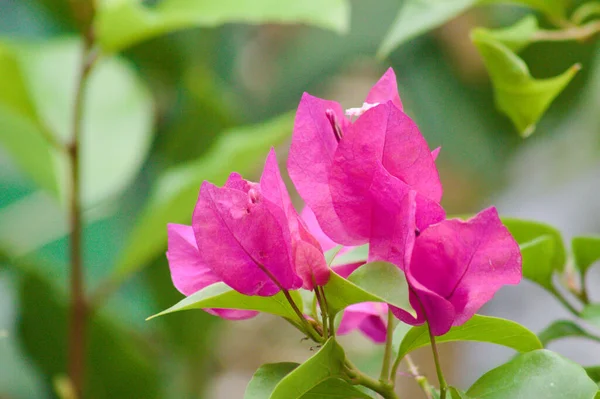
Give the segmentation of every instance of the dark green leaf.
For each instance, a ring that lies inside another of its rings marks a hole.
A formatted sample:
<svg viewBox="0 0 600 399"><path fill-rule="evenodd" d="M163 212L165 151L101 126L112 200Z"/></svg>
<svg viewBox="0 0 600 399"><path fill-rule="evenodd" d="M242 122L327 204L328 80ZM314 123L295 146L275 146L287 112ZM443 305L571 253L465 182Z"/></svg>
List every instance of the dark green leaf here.
<svg viewBox="0 0 600 399"><path fill-rule="evenodd" d="M520 352L526 352L542 348L543 346L535 334L519 324L509 320L493 317L476 315L461 326L452 327L448 333L442 336L436 337L436 342L440 343L456 341L467 341L486 342L505 346L516 350ZM414 327L406 334L400 346L399 352L399 356L402 357L416 349L426 346L430 344L430 339L427 324L422 326Z"/></svg>
<svg viewBox="0 0 600 399"><path fill-rule="evenodd" d="M600 327L600 304L592 304L585 306L581 313L580 317L584 320L599 327Z"/></svg>
<svg viewBox="0 0 600 399"><path fill-rule="evenodd" d="M474 30L471 37L483 58L483 60L490 75L494 91L496 105L498 109L506 114L513 122L522 136L527 137L534 131L537 123L552 102L562 91L572 79L580 68L579 64L575 65L560 75L552 78L544 79L533 79L525 62L509 49L486 31L482 30Z"/></svg>
<svg viewBox="0 0 600 399"><path fill-rule="evenodd" d="M170 170L160 177L152 191L151 197L141 214L117 262L112 279L119 281L141 269L154 257L165 250L167 235L166 223L184 223L189 224L201 183L205 180L218 184L224 183L230 173L236 171L244 175L254 171L266 156L270 147L282 143L289 135L291 131L293 116L288 114L266 123L247 127L235 128L221 137L208 153L198 160Z"/></svg>
<svg viewBox="0 0 600 399"><path fill-rule="evenodd" d="M329 282L324 287L330 312L333 316L352 304L364 302L385 302L414 313L408 301L408 287L403 272L394 265L386 262L374 262L364 265L345 279L332 272Z"/></svg>
<svg viewBox="0 0 600 399"><path fill-rule="evenodd" d="M298 399L326 380L335 377L340 377L344 366L345 355L341 346L336 342L334 338L330 338L318 352L304 363L285 376L275 387L268 399Z"/></svg>
<svg viewBox="0 0 600 399"><path fill-rule="evenodd" d="M381 57L387 56L391 51L404 42L424 33L441 25L465 11L469 8L477 4L478 0L409 0L404 2L390 30L386 35L380 48L377 54Z"/></svg>
<svg viewBox="0 0 600 399"><path fill-rule="evenodd" d="M538 336L543 345L546 346L551 342L560 339L570 337L577 337L589 339L600 342L600 337L597 337L587 332L573 321L565 320L555 321L538 334Z"/></svg>
<svg viewBox="0 0 600 399"><path fill-rule="evenodd" d="M596 262L600 259L600 237L575 237L572 241L572 249L576 265L580 273L583 281L585 279L585 275L588 269Z"/></svg>
<svg viewBox="0 0 600 399"><path fill-rule="evenodd" d="M173 31L196 26L212 27L232 22L245 23L306 23L344 33L348 28L350 8L346 0L321 0L287 1L257 0L250 2L241 2L234 0L223 0L215 2L209 2L198 0L162 0L153 8L135 0L123 0L121 1L103 1L99 3L95 24L99 42L106 51L118 51L144 40Z"/></svg>
<svg viewBox="0 0 600 399"><path fill-rule="evenodd" d="M185 310L211 308L253 310L272 314L292 319L297 319L298 317L282 292L269 297L255 296L247 296L235 291L223 283L215 283L185 298L173 306L159 313L148 318L148 320L160 316L171 313ZM290 294L301 311L303 306L301 295L298 291L290 291Z"/></svg>
<svg viewBox="0 0 600 399"><path fill-rule="evenodd" d="M277 384L288 374L300 365L297 363L282 363L264 364L255 372L246 389L243 399L267 399Z"/></svg>
<svg viewBox="0 0 600 399"><path fill-rule="evenodd" d="M590 379L581 366L552 352L545 350L538 350L519 355L507 363L484 374L467 392L469 396L481 399L529 399L533 398L556 399L593 399L599 387Z"/></svg>

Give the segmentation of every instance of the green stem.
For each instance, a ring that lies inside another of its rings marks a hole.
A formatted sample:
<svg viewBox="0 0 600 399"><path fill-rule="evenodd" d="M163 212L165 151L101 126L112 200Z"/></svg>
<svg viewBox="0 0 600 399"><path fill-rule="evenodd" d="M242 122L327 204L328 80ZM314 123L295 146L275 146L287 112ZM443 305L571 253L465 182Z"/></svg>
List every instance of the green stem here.
<svg viewBox="0 0 600 399"><path fill-rule="evenodd" d="M573 26L558 30L537 30L531 37L531 41L571 41L573 40L584 41L590 38L600 32L600 21L594 21L584 25L578 26Z"/></svg>
<svg viewBox="0 0 600 399"><path fill-rule="evenodd" d="M346 372L352 383L356 385L361 385L379 394L385 399L400 399L396 393L394 387L390 384L382 382L373 378L357 369L355 365L346 358L345 364L346 368Z"/></svg>
<svg viewBox="0 0 600 399"><path fill-rule="evenodd" d="M318 286L315 286L314 290L321 313L322 318L323 334L324 339L326 340L329 338L328 319L328 313L322 296Z"/></svg>
<svg viewBox="0 0 600 399"><path fill-rule="evenodd" d="M385 347L383 360L380 377L380 381L384 383L390 383L393 387L395 383L395 374L390 375L390 370L391 360L393 353L393 341L394 321L394 317L392 311L388 309L387 318L387 326Z"/></svg>
<svg viewBox="0 0 600 399"><path fill-rule="evenodd" d="M440 393L440 399L446 399L447 385L442 370L438 351L435 339L435 337L432 332L430 327L428 325L428 328L431 344L436 370L439 383Z"/></svg>
<svg viewBox="0 0 600 399"><path fill-rule="evenodd" d="M406 355L405 358L409 371L416 381L424 393L427 399L432 399L433 397L430 384L425 376L419 374L419 372L410 355Z"/></svg>
<svg viewBox="0 0 600 399"><path fill-rule="evenodd" d="M307 320L297 306L290 294L288 290L281 288L281 290L289 303L298 317L302 326L306 329L306 334L308 334L310 338L319 343L323 341L323 339Z"/></svg>
<svg viewBox="0 0 600 399"><path fill-rule="evenodd" d="M574 315L577 317L580 317L580 312L568 302L566 298L564 298L562 294L554 287L550 287L550 291L555 298L568 310Z"/></svg>

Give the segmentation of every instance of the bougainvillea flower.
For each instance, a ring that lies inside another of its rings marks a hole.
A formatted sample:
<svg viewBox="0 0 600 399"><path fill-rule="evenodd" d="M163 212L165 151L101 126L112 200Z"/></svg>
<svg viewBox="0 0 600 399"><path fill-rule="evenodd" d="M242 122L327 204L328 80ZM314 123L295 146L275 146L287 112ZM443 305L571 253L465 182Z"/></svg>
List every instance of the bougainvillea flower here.
<svg viewBox="0 0 600 399"><path fill-rule="evenodd" d="M249 182L236 173L232 174L222 189L204 181L194 212L192 225L202 262L209 265L212 271L218 278L237 291L246 295L271 296L283 289L295 289L301 286L310 289L315 284L325 284L330 276L320 245L307 231L292 205L278 168L275 154L273 149L267 158L260 183Z"/></svg>
<svg viewBox="0 0 600 399"><path fill-rule="evenodd" d="M335 242L345 245L360 245L369 241L371 228L371 212L374 203L370 186L376 172L383 167L389 176L406 185L402 192L416 191L417 211L417 226L421 229L444 218L444 211L438 204L441 198L442 190L433 156L415 124L402 110L402 105L398 96L396 80L393 70L389 69L370 91L362 109L351 110L350 114L358 117L355 122L346 118L339 104L304 94L297 111L288 163L289 173L301 196L312 210L325 234Z"/></svg>
<svg viewBox="0 0 600 399"><path fill-rule="evenodd" d="M519 283L522 277L521 256L518 244L499 218L496 209L492 207L481 212L470 220L464 221L456 219L444 221L429 227L416 238L410 264L404 269L411 292L411 303L417 313L417 318L413 317L401 309L392 307L392 311L400 320L413 325L420 324L427 320L434 335L443 335L453 326L461 325L471 318L503 285Z"/></svg>
<svg viewBox="0 0 600 399"><path fill-rule="evenodd" d="M372 302L368 302L351 305L345 309L337 332L338 335L344 335L356 330L358 330L375 343L385 343L387 331L387 319L388 305L384 303Z"/></svg>
<svg viewBox="0 0 600 399"><path fill-rule="evenodd" d="M167 257L174 286L183 294L188 296L208 286L221 281L212 271L208 265L202 262L191 226L176 224L168 224L167 228L168 232L168 246ZM204 309L208 313L232 320L238 320L250 318L258 314L257 312L243 310L221 309Z"/></svg>

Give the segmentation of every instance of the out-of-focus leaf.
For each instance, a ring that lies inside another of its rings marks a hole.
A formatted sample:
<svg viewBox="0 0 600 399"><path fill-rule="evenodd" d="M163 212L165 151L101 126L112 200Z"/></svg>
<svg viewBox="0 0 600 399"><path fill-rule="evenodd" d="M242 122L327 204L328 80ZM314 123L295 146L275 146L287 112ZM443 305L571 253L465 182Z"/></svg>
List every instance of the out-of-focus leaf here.
<svg viewBox="0 0 600 399"><path fill-rule="evenodd" d="M556 320L537 335L544 346L547 346L550 342L564 338L573 337L577 337L589 339L600 342L600 337L592 335L587 332L573 321L565 320Z"/></svg>
<svg viewBox="0 0 600 399"><path fill-rule="evenodd" d="M131 274L141 269L155 256L165 249L167 234L166 223L191 223L191 217L202 181L207 180L217 184L224 183L230 172L235 171L245 175L259 168L260 163L266 156L269 148L283 142L291 132L293 118L291 114L286 114L267 123L234 129L223 135L207 153L198 160L170 170L160 177L154 187L149 201L141 213L117 262L112 278L116 281L121 281Z"/></svg>
<svg viewBox="0 0 600 399"><path fill-rule="evenodd" d="M593 399L598 391L598 387L595 382L591 380L581 366L548 350L539 350L520 354L507 363L486 373L467 391L468 395L474 398L497 399L529 399L533 398L556 399Z"/></svg>
<svg viewBox="0 0 600 399"><path fill-rule="evenodd" d="M130 66L124 60L114 57L100 59L92 71L84 97L83 121L80 153L81 165L82 199L85 205L94 205L109 197L117 195L129 185L145 159L150 147L152 136L152 100L149 92ZM61 39L43 43L31 43L19 46L19 61L28 92L41 123L61 142L66 143L71 140L73 115L77 81L79 75L82 53L81 42L73 39Z"/></svg>
<svg viewBox="0 0 600 399"><path fill-rule="evenodd" d="M159 313L148 318L148 320L163 315L179 311L195 309L211 308L253 310L268 313L292 319L296 319L298 317L282 292L269 297L257 296L248 296L241 294L222 283L215 283L185 298L175 305ZM301 296L298 291L290 291L290 294L300 310L302 310L303 304Z"/></svg>
<svg viewBox="0 0 600 399"><path fill-rule="evenodd" d="M580 317L584 320L596 326L600 327L600 304L592 304L585 306L581 313Z"/></svg>
<svg viewBox="0 0 600 399"><path fill-rule="evenodd" d="M584 369L590 378L597 383L599 383L600 381L600 366L586 366L588 367L584 367Z"/></svg>
<svg viewBox="0 0 600 399"><path fill-rule="evenodd" d="M482 4L491 3L504 3L522 5L542 12L546 15L556 19L562 19L566 18L567 8L570 2L569 0L480 0Z"/></svg>
<svg viewBox="0 0 600 399"><path fill-rule="evenodd" d="M5 43L0 43L0 102L0 145L5 148L18 166L29 175L36 184L58 196L59 192L58 183L55 169L53 149L48 141L44 138L41 125L37 121L37 115L33 105L28 96L22 73L14 49Z"/></svg>
<svg viewBox="0 0 600 399"><path fill-rule="evenodd" d="M520 352L526 352L542 348L543 346L535 334L523 326L515 322L509 320L493 317L476 315L461 326L452 327L449 332L436 338L437 343L457 341L471 341L492 343L508 347L516 350ZM426 346L430 344L430 339L427 325L413 327L405 336L400 346L399 352L399 356L402 357L416 349Z"/></svg>
<svg viewBox="0 0 600 399"><path fill-rule="evenodd" d="M403 273L394 265L384 262L374 262L365 265L358 269L346 279L333 272L328 283L323 287L326 295L330 313L333 316L352 304L364 302L381 302L388 303L414 314L413 310L408 301L408 286Z"/></svg>
<svg viewBox="0 0 600 399"><path fill-rule="evenodd" d="M103 315L96 314L90 321L88 340L87 375L86 396L97 398L132 397L157 398L159 394L157 366L148 347L141 341L136 341L126 329L113 323ZM25 350L34 362L47 377L63 375L66 369L66 357L68 341L67 326L67 315L68 307L66 297L37 275L28 272L22 279L20 289L20 304L19 327L20 338Z"/></svg>
<svg viewBox="0 0 600 399"><path fill-rule="evenodd" d="M408 0L402 6L396 19L393 23L391 28L384 39L378 53L379 57L385 57L394 49L399 45L406 41L437 27L441 25L465 11L469 8L477 4L478 0Z"/></svg>
<svg viewBox="0 0 600 399"><path fill-rule="evenodd" d="M538 284L553 293L554 289L552 281L555 270L552 263L552 257L554 253L554 242L550 236L542 236L520 246L523 261L522 264L523 276L528 279Z"/></svg>
<svg viewBox="0 0 600 399"><path fill-rule="evenodd" d="M552 255L552 267L556 270L560 271L564 270L564 266L566 261L566 252L561 234L556 228L546 224L534 221L512 218L502 218L502 222L509 230L512 235L519 244L519 246L543 236L550 236L554 245L554 251Z"/></svg>
<svg viewBox="0 0 600 399"><path fill-rule="evenodd" d="M572 241L572 249L576 265L581 275L583 282L587 271L592 265L600 259L600 237L575 237Z"/></svg>
<svg viewBox="0 0 600 399"><path fill-rule="evenodd" d="M451 399L470 399L464 392L452 386L448 388L450 395Z"/></svg>
<svg viewBox="0 0 600 399"><path fill-rule="evenodd" d="M277 384L286 376L300 365L296 363L276 363L274 364L266 364L260 367L255 373L248 385L245 392L244 399L262 399L269 398ZM357 399L370 399L372 398L354 387L345 381L338 378L329 378L317 385L306 393L299 397L303 399L320 399L324 398L339 399L346 399L350 398Z"/></svg>
<svg viewBox="0 0 600 399"><path fill-rule="evenodd" d="M534 33L539 30L539 27L537 19L534 15L528 15L513 25L502 29L498 29L490 30L482 28L478 28L485 31L492 37L503 44L511 50L516 53L528 46Z"/></svg>
<svg viewBox="0 0 600 399"><path fill-rule="evenodd" d="M533 133L537 123L552 102L562 91L572 79L580 68L577 63L562 74L553 78L543 79L533 79L525 62L514 53L485 30L477 29L472 32L471 38L482 56L493 85L496 105L499 110L503 112L511 119L522 136L526 137Z"/></svg>
<svg viewBox="0 0 600 399"><path fill-rule="evenodd" d="M104 0L99 3L95 24L99 42L106 51L118 51L149 38L173 31L195 26L212 27L232 22L251 23L305 23L340 32L346 32L349 22L349 5L346 0L316 0L294 1L272 0L256 0L249 2L241 2L233 0L215 1L191 0L162 0L155 7L146 6L137 0Z"/></svg>
<svg viewBox="0 0 600 399"><path fill-rule="evenodd" d="M588 1L582 4L572 13L571 18L572 22L578 25L582 24L582 23L591 18L600 16L600 3L592 0L593 1Z"/></svg>
<svg viewBox="0 0 600 399"><path fill-rule="evenodd" d="M332 378L341 376L344 365L345 355L341 346L336 342L334 338L330 338L316 354L312 357L289 373L277 384L268 399L298 399L326 380Z"/></svg>

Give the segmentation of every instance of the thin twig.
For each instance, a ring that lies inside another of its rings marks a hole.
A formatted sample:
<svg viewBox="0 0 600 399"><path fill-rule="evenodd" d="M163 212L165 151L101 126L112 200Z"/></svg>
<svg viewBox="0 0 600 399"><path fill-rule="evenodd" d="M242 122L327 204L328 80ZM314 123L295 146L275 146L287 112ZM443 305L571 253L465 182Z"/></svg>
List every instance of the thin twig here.
<svg viewBox="0 0 600 399"><path fill-rule="evenodd" d="M390 370L391 360L393 352L393 343L394 317L391 309L388 309L387 316L386 340L385 345L384 354L381 372L380 377L380 381L386 383L391 383L394 387L395 379L395 375L390 375Z"/></svg>
<svg viewBox="0 0 600 399"><path fill-rule="evenodd" d="M539 30L532 35L531 40L534 41L569 41L573 40L584 41L590 38L600 32L600 21L594 21L581 26L574 26L558 30Z"/></svg>
<svg viewBox="0 0 600 399"><path fill-rule="evenodd" d="M446 399L447 387L448 387L446 382L442 371L441 364L435 338L429 325L428 328L432 350L438 379L439 383L440 393L440 399Z"/></svg>
<svg viewBox="0 0 600 399"><path fill-rule="evenodd" d="M425 395L427 399L432 399L433 396L430 385L426 377L420 374L410 355L406 355L405 360L408 366L409 371L411 375L416 381L421 388Z"/></svg>

